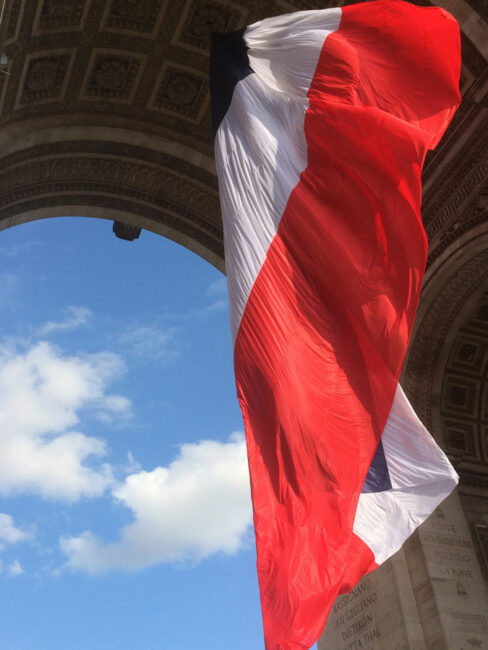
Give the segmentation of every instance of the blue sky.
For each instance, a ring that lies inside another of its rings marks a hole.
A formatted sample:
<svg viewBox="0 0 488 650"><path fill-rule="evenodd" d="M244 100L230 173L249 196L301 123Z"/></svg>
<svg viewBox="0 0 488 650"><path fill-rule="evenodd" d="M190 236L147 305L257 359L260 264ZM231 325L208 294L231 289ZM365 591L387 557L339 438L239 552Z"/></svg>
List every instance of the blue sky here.
<svg viewBox="0 0 488 650"><path fill-rule="evenodd" d="M112 233L110 221L64 218L29 223L0 233L0 381L1 445L0 476L0 596L2 604L1 650L62 649L261 648L262 637L241 418L235 398L225 282L220 272L182 247L145 231L135 243L120 242Z"/></svg>
<svg viewBox="0 0 488 650"><path fill-rule="evenodd" d="M145 231L132 244L116 239L107 220L60 218L28 223L0 233L0 469L0 597L2 604L0 647L4 650L126 650L220 649L251 650L264 648L256 573L247 465L241 418L235 394L225 278L207 262L175 243Z"/></svg>

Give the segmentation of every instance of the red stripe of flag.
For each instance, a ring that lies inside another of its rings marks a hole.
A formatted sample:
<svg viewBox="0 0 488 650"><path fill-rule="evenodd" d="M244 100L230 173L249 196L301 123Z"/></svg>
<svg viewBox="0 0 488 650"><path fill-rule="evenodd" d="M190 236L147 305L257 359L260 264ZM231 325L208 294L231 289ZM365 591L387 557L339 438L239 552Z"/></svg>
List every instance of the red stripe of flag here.
<svg viewBox="0 0 488 650"><path fill-rule="evenodd" d="M352 531L359 494L389 413L410 335L424 271L427 246L420 216L420 175L425 153L441 137L458 102L459 46L456 23L442 10L420 10L404 3L379 1L344 8L340 29L326 39L309 93L310 106L305 118L309 165L291 195L275 237L248 299L235 344L235 366L238 394L245 421L251 476L260 588L267 650L296 650L310 647L320 634L335 596L350 589L364 573L376 566L372 552Z"/></svg>

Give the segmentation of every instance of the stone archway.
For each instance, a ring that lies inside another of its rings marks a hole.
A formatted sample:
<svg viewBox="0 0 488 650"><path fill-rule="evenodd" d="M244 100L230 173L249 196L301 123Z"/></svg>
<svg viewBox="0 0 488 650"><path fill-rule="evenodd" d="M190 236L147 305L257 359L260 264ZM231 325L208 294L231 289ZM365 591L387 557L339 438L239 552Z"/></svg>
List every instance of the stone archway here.
<svg viewBox="0 0 488 650"><path fill-rule="evenodd" d="M105 218L136 228L145 228L175 240L224 271L222 229L212 151L207 74L210 30L229 31L265 17L290 11L350 4L349 0L62 0L5 0L0 32L0 52L7 60L0 67L0 230L34 219L73 215ZM450 441L462 440L462 434L449 438L442 410L445 377L451 376L451 358L486 280L488 204L488 10L481 0L412 0L418 4L443 6L454 14L461 24L463 57L461 80L463 103L439 148L428 158L424 173L423 216L429 238L429 264L414 337L404 372L405 388L420 416L438 434L447 451L457 454ZM358 638L367 648L395 648L387 643L417 643L416 647L444 647L430 633L427 603L444 598L433 590L443 577L428 573L429 543L418 534L404 551L376 575L392 615L381 620L381 609L375 616L387 625L380 641L375 623L357 637L338 626L335 649L350 647ZM488 521L486 482L487 455L476 462L460 461L462 505L471 525ZM463 625L488 635L488 617L465 608L452 618L464 636ZM471 537L480 559L488 552L481 532L478 541ZM486 393L486 374L480 374L478 394ZM438 611L437 631L448 624ZM479 438L476 449L486 450L485 442ZM396 619L402 631L395 636L394 623ZM463 527L465 542L471 534Z"/></svg>
<svg viewBox="0 0 488 650"><path fill-rule="evenodd" d="M181 243L223 270L222 232L211 144L207 72L210 28L224 30L240 27L249 18L260 18L261 3L170 2L166 0L142 0L138 2L86 0L44 0L36 3L23 0L6 0L0 30L0 50L8 59L0 74L0 229L47 216L75 215L101 217L148 229Z"/></svg>
<svg viewBox="0 0 488 650"><path fill-rule="evenodd" d="M24 0L5 0L0 35L0 49L7 61L0 73L0 229L32 219L67 214L103 217L156 231L186 246L223 270L222 232L212 154L207 74L210 30L227 31L264 17L294 10L349 4L350 0L141 0L132 3L125 0L45 0L35 3ZM435 2L455 12L463 28L463 61L462 86L466 100L450 133L425 169L425 214L433 256L448 239L457 236L459 212L483 180L483 163L486 159L486 137L480 137L485 112L487 43L483 9L476 0L439 0ZM461 228L472 227L472 219Z"/></svg>
<svg viewBox="0 0 488 650"><path fill-rule="evenodd" d="M63 126L37 131L29 147L17 149L4 156L0 180L2 192L2 206L0 226L4 228L31 220L55 216L82 216L106 218L139 228L144 228L170 238L192 250L223 271L222 233L216 183L210 158L184 145L159 138L108 127L73 127Z"/></svg>

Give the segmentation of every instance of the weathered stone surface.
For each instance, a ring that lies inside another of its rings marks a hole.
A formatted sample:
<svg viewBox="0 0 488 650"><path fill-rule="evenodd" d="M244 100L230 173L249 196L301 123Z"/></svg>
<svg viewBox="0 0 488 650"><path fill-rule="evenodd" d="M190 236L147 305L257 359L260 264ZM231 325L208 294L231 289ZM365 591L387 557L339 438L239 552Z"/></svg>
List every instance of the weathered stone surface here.
<svg viewBox="0 0 488 650"><path fill-rule="evenodd" d="M449 497L406 543L403 549L381 567L363 578L350 594L341 596L336 600L318 650L361 650L365 649L386 650L459 650L470 647L471 639L475 639L481 643L480 647L488 647L488 590L457 493Z"/></svg>

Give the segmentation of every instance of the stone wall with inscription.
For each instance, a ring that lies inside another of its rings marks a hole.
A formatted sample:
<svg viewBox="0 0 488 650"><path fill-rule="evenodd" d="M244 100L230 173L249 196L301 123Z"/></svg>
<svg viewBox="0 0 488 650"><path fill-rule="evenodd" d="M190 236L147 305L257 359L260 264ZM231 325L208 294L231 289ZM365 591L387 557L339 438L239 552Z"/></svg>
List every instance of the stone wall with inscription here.
<svg viewBox="0 0 488 650"><path fill-rule="evenodd" d="M474 539L475 549L477 553L484 579L488 583L488 500L472 494L470 495L465 494L461 496L461 501L466 518Z"/></svg>
<svg viewBox="0 0 488 650"><path fill-rule="evenodd" d="M488 590L458 495L453 493L408 541L400 551L380 568L366 576L351 592L336 599L323 635L319 643L319 650L469 650L473 648L488 648Z"/></svg>
<svg viewBox="0 0 488 650"><path fill-rule="evenodd" d="M400 552L375 571L363 578L350 594L342 595L336 599L324 633L318 645L319 650L404 650L410 649L425 650L422 630L416 609L415 598L409 581L408 572L402 550Z"/></svg>
<svg viewBox="0 0 488 650"><path fill-rule="evenodd" d="M424 589L428 579L429 596L423 602L417 597L426 640L431 650L459 650L473 647L488 648L488 591L468 526L458 495L454 493L438 508L434 514L420 529L406 549L407 564L414 589Z"/></svg>

